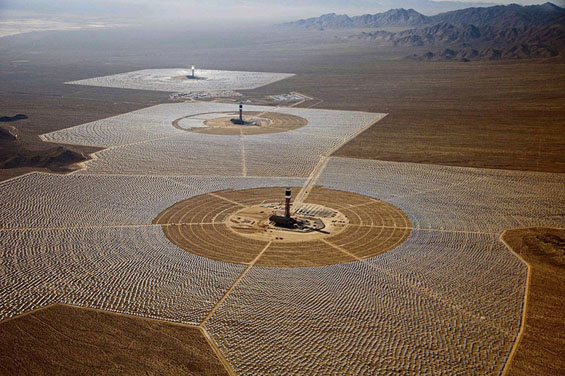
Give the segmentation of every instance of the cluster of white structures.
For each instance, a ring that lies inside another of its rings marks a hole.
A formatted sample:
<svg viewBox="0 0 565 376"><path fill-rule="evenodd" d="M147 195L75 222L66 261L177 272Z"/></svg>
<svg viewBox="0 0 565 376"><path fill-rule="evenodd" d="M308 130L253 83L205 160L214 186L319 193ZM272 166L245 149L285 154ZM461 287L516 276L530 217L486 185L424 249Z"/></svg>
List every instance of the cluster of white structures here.
<svg viewBox="0 0 565 376"><path fill-rule="evenodd" d="M171 92L213 91L226 90L244 90L253 89L263 86L294 76L294 74L282 73L232 71L196 69L193 78L191 69L176 68L178 69L148 69L69 82L71 84L119 88L149 90Z"/></svg>
<svg viewBox="0 0 565 376"><path fill-rule="evenodd" d="M306 99L305 97L297 93L290 93L286 94L272 95L268 97L276 101L283 102L287 102L300 101Z"/></svg>
<svg viewBox="0 0 565 376"><path fill-rule="evenodd" d="M183 93L174 93L169 96L170 99L175 100L183 100L187 101L203 99L222 98L230 98L239 97L243 95L238 92L231 90L211 90L209 91L198 91Z"/></svg>
<svg viewBox="0 0 565 376"><path fill-rule="evenodd" d="M387 201L406 212L414 227L408 240L392 251L370 259L324 267L292 268L252 267L220 305L216 305L247 266L210 260L187 252L170 243L152 220L170 205L196 195L227 189L242 189L266 186L301 186L321 158L383 115L379 114L277 107L276 111L307 118L308 126L284 133L242 136L204 135L177 130L170 122L186 115L234 111L233 106L210 103L185 103L160 105L44 135L45 140L108 147L77 172L65 176L33 173L1 183L0 253L0 320L56 302L72 304L204 326L236 372L243 374L430 374L499 373L515 340L520 324L527 268L500 243L497 235L506 228L537 225L565 226L562 213L565 179L561 175L334 158L330 158L316 183L329 188L355 192ZM127 85L133 74L139 75L137 88L162 88L170 82L145 71L85 81L109 87L113 83ZM265 111L265 107L247 107L249 111Z"/></svg>

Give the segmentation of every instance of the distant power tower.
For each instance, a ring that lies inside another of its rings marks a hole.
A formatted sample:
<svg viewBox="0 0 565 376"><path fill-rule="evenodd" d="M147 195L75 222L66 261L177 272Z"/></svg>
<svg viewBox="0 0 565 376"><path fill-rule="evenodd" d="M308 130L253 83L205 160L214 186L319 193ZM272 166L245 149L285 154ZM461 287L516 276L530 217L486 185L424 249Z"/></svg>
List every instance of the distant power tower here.
<svg viewBox="0 0 565 376"><path fill-rule="evenodd" d="M290 188L286 188L285 193L285 217L290 218L291 218L290 211L291 192Z"/></svg>
<svg viewBox="0 0 565 376"><path fill-rule="evenodd" d="M192 73L191 77L194 78L195 78L195 67L193 64L191 68L192 69Z"/></svg>
<svg viewBox="0 0 565 376"><path fill-rule="evenodd" d="M231 121L233 124L240 125L248 125L251 123L244 121L243 116L243 105L241 102L239 105L239 116L240 117L231 119Z"/></svg>

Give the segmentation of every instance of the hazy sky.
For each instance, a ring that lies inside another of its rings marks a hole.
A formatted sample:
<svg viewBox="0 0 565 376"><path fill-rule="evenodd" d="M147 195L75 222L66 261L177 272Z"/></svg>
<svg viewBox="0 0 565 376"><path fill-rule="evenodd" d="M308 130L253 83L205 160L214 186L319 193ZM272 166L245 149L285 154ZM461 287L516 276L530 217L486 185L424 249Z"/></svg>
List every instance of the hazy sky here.
<svg viewBox="0 0 565 376"><path fill-rule="evenodd" d="M261 23L278 22L316 16L329 12L344 13L351 15L380 12L393 8L413 8L425 14L431 14L481 3L513 3L527 4L542 3L547 0L475 0L460 4L464 1L436 2L428 0L269 0L0 0L0 19L4 20L14 17L47 16L103 16L109 19L132 18L140 20L174 19L208 23L220 20L256 21ZM562 7L565 0L553 0Z"/></svg>

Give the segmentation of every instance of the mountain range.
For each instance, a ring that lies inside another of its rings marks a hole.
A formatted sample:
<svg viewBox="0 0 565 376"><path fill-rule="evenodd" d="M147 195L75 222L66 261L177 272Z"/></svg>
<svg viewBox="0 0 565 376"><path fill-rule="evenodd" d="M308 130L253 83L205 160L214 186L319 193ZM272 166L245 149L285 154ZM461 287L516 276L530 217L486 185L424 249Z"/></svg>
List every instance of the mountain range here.
<svg viewBox="0 0 565 376"><path fill-rule="evenodd" d="M523 6L514 4L481 8L470 8L443 13L433 16L425 16L412 9L393 9L386 12L352 17L345 15L327 14L320 17L307 19L284 24L283 27L321 30L334 29L378 29L372 32L364 32L350 36L349 39L358 39L371 40L386 46L407 47L420 47L429 46L435 48L436 52L429 51L421 55L410 55L411 59L428 60L465 60L523 58L538 58L555 56L565 51L565 10L551 3L541 5ZM407 29L399 32L391 32L379 29L391 27L401 27Z"/></svg>
<svg viewBox="0 0 565 376"><path fill-rule="evenodd" d="M285 27L294 27L320 30L329 29L364 28L402 27L417 27L442 22L471 24L479 26L520 27L525 26L542 25L563 22L565 10L549 2L541 5L522 6L515 4L486 7L474 7L442 13L432 16L426 16L412 9L394 9L381 13L350 17L344 14L340 15L333 13L323 15L319 17L310 18L282 24Z"/></svg>

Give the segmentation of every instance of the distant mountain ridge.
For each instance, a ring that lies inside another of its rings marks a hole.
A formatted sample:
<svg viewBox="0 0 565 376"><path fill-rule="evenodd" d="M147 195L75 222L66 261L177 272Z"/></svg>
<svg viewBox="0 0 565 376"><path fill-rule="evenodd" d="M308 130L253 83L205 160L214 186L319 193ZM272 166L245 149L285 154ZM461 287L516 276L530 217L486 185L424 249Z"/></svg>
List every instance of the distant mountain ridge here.
<svg viewBox="0 0 565 376"><path fill-rule="evenodd" d="M321 30L325 29L358 28L408 27L411 28L397 33L379 30L352 35L351 39L373 40L385 45L403 47L417 47L430 46L441 50L435 53L431 52L410 57L421 60L465 60L547 57L555 56L565 51L565 10L551 3L541 5L523 6L513 4L506 6L496 6L485 8L470 8L444 13L429 17L412 10L396 9L373 15L365 15L351 18L345 15L331 14L312 19L298 21L285 26Z"/></svg>
<svg viewBox="0 0 565 376"><path fill-rule="evenodd" d="M368 14L352 17L345 15L338 15L334 13L326 14L321 16L283 24L284 27L295 27L309 29L319 29L317 30L330 29L363 28L375 28L393 26L420 26L431 22L430 17L423 15L412 9L392 9L386 12L374 14Z"/></svg>
<svg viewBox="0 0 565 376"><path fill-rule="evenodd" d="M441 22L465 24L472 24L476 26L492 26L509 28L510 27L521 27L538 25L548 25L565 22L565 10L549 2L541 5L522 6L515 4L497 6L482 8L470 8L443 13L430 17L430 21L434 23Z"/></svg>
<svg viewBox="0 0 565 376"><path fill-rule="evenodd" d="M425 16L412 9L392 9L387 12L350 17L344 14L340 15L333 13L323 15L319 17L309 18L283 24L280 26L320 30L327 29L366 28L399 27L416 27L444 22L455 24L472 24L476 26L519 27L538 25L549 25L553 23L563 23L565 19L565 10L549 2L541 5L522 6L514 4L489 7L469 8L443 13L433 16Z"/></svg>

